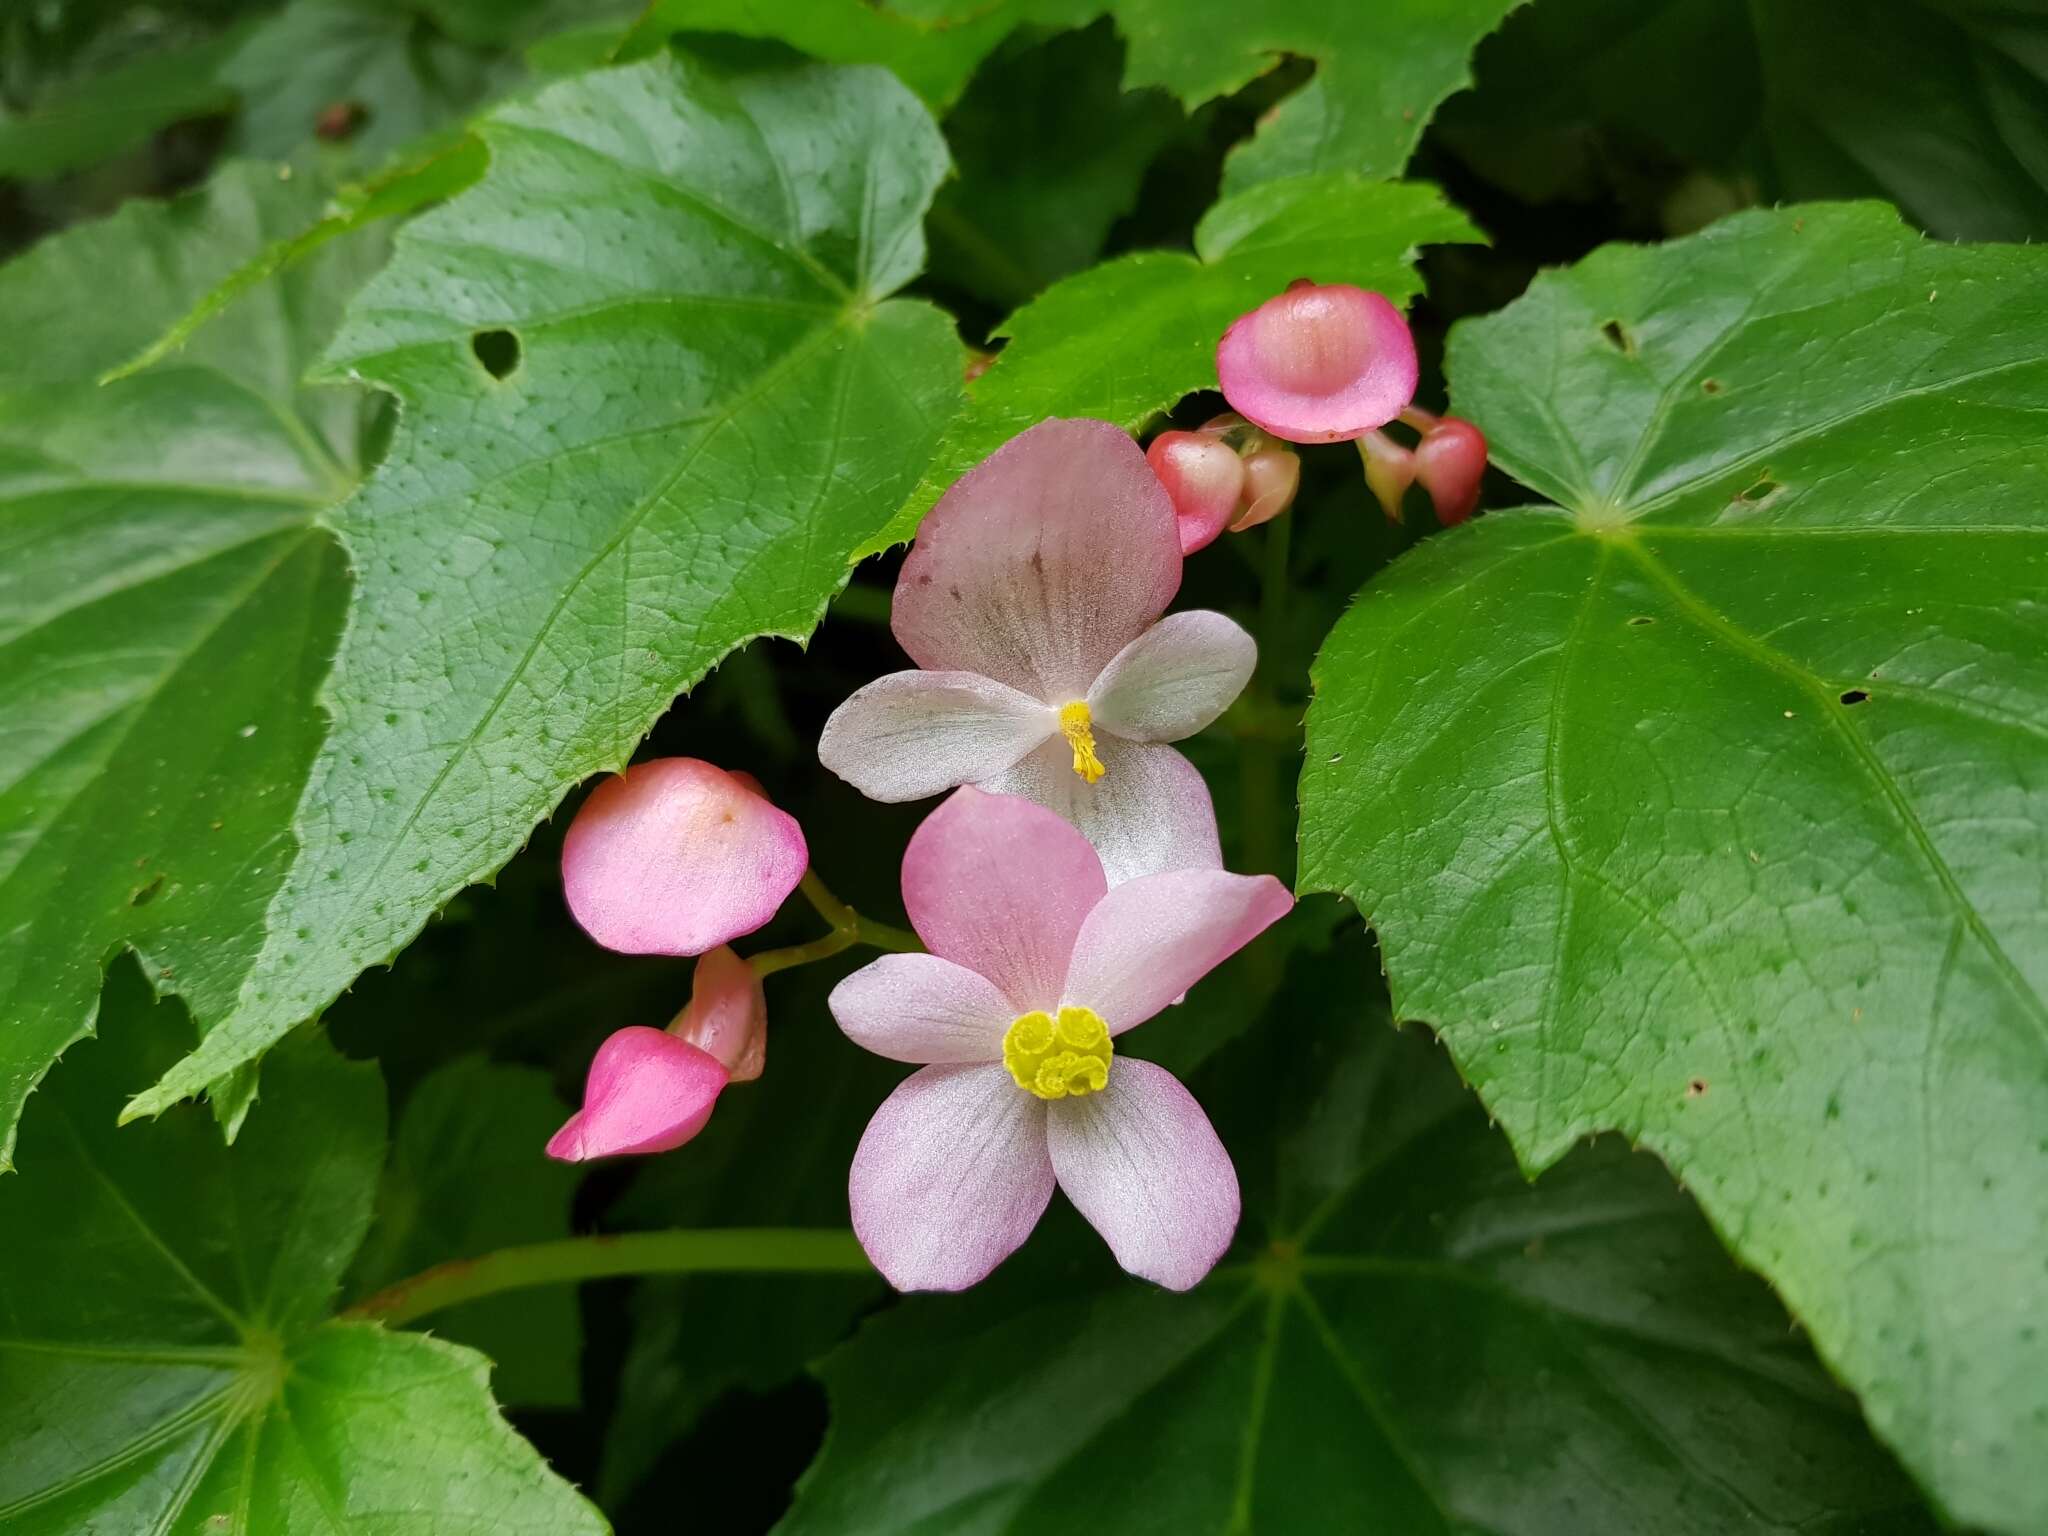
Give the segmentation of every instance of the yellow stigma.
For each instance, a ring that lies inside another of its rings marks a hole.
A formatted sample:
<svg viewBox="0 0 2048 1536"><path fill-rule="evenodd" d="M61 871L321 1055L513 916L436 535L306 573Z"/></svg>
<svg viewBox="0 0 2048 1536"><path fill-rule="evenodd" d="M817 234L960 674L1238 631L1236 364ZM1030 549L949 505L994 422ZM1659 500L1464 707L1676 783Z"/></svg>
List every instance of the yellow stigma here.
<svg viewBox="0 0 2048 1536"><path fill-rule="evenodd" d="M1090 708L1084 700L1075 700L1061 707L1059 714L1060 730L1073 751L1072 766L1074 772L1092 786L1106 774L1106 768L1097 755Z"/></svg>
<svg viewBox="0 0 2048 1536"><path fill-rule="evenodd" d="M1091 1009L1069 1005L1061 1007L1056 1020L1044 1010L1034 1010L1015 1019L1003 1040L1003 1062L1020 1088L1048 1101L1102 1091L1108 1080L1114 1049L1104 1019Z"/></svg>

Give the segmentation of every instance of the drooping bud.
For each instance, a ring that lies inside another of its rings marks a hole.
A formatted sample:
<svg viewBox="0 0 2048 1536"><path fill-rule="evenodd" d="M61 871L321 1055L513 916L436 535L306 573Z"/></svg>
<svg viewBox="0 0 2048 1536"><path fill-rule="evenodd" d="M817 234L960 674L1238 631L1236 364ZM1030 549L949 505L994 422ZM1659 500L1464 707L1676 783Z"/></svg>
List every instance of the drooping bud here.
<svg viewBox="0 0 2048 1536"><path fill-rule="evenodd" d="M697 955L765 925L801 879L808 861L805 839L795 819L771 804L753 783L695 758L665 758L638 764L598 786L581 807L565 839L562 860L565 895L574 917L597 942L624 953Z"/></svg>
<svg viewBox="0 0 2048 1536"><path fill-rule="evenodd" d="M1170 431L1159 434L1147 450L1146 460L1163 485L1173 503L1183 556L1197 551L1217 539L1237 511L1245 476L1239 454L1218 435L1207 432Z"/></svg>
<svg viewBox="0 0 2048 1536"><path fill-rule="evenodd" d="M702 1049L661 1030L636 1025L616 1031L599 1047L587 1077L583 1105L546 1144L547 1155L560 1161L577 1162L603 1157L664 1152L683 1145L702 1130L730 1076L725 1066Z"/></svg>
<svg viewBox="0 0 2048 1536"><path fill-rule="evenodd" d="M689 1003L670 1024L667 1033L704 1051L720 1063L735 1083L759 1078L765 1065L766 1003L761 980L752 967L729 947L720 946L706 952L695 964Z"/></svg>
<svg viewBox="0 0 2048 1536"><path fill-rule="evenodd" d="M1415 454L1377 430L1358 439L1357 444L1364 466L1364 476L1367 484L1389 520L1397 523L1403 520L1402 503L1405 493L1416 477Z"/></svg>
<svg viewBox="0 0 2048 1536"><path fill-rule="evenodd" d="M1412 335L1398 310L1383 296L1347 284L1322 285L1301 281L1231 324L1219 343L1216 363L1223 392L1235 410L1272 435L1297 443L1352 440L1391 421L1413 397L1420 371Z"/></svg>
<svg viewBox="0 0 2048 1536"><path fill-rule="evenodd" d="M1483 434L1472 422L1446 415L1425 427L1413 453L1414 475L1431 497L1440 523L1446 527L1466 521L1476 507L1488 458L1488 444Z"/></svg>
<svg viewBox="0 0 2048 1536"><path fill-rule="evenodd" d="M1230 532L1242 532L1270 520L1289 509L1299 488L1300 459L1291 449L1268 447L1247 455L1243 460L1244 476L1242 510L1230 526Z"/></svg>

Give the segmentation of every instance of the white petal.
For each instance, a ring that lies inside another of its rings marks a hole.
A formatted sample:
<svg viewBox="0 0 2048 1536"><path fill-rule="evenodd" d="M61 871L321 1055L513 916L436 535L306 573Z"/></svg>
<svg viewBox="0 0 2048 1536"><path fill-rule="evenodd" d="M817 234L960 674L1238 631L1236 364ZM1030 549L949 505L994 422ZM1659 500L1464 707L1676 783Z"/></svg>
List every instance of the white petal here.
<svg viewBox="0 0 2048 1536"><path fill-rule="evenodd" d="M931 954L889 954L845 977L831 992L827 1005L842 1029L856 1043L880 1056L922 1064L1000 1061L1003 1035L1019 1011L994 983L967 968Z"/></svg>
<svg viewBox="0 0 2048 1536"><path fill-rule="evenodd" d="M1194 609L1167 616L1125 647L1106 667L1089 691L1087 701L1098 728L1135 741L1158 742L1179 740L1200 730L1219 717L1244 688L1256 665L1257 645L1241 626L1220 613Z"/></svg>
<svg viewBox="0 0 2048 1536"><path fill-rule="evenodd" d="M974 783L1005 770L1058 729L1057 711L1023 693L975 673L910 671L887 675L853 693L828 719L818 747L821 764L875 801L898 802L927 798L964 783Z"/></svg>
<svg viewBox="0 0 2048 1536"><path fill-rule="evenodd" d="M1103 731L1096 734L1097 752L1107 771L1092 787L1073 772L1071 751L1063 739L1050 740L1009 769L978 785L986 792L1022 796L1057 812L1077 827L1094 847L1110 885L1149 874L1184 868L1221 868L1222 860L1213 806L1204 780L1191 763L1171 746L1126 741Z"/></svg>
<svg viewBox="0 0 2048 1536"><path fill-rule="evenodd" d="M1239 1188L1231 1161L1201 1107L1171 1073L1151 1063L1118 1056L1103 1091L1049 1104L1048 1149L1061 1189L1106 1241L1125 1270L1174 1290L1187 1290L1205 1276L1230 1245L1240 1214Z"/></svg>

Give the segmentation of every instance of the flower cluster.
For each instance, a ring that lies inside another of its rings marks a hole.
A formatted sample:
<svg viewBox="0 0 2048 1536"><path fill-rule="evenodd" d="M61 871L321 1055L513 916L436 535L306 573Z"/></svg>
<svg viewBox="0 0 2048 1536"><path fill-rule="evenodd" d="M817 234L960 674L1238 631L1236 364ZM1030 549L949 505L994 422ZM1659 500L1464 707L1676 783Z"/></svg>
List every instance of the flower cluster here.
<svg viewBox="0 0 2048 1536"><path fill-rule="evenodd" d="M1023 432L959 480L925 519L895 583L890 628L914 666L861 687L830 716L818 744L821 764L876 801L946 798L913 834L902 862L902 896L915 936L884 929L839 904L809 870L803 831L750 777L685 757L644 762L598 786L579 811L563 845L563 883L572 914L599 943L627 953L699 956L688 1004L665 1029L621 1028L595 1053L582 1105L546 1148L564 1160L672 1150L699 1134L726 1086L759 1076L766 1060L765 974L866 941L893 950L840 981L828 1006L847 1037L874 1053L918 1066L873 1115L848 1177L852 1226L875 1266L898 1288L951 1290L974 1284L1024 1242L1059 1187L1132 1273L1177 1290L1200 1281L1233 1240L1240 1203L1231 1159L1193 1096L1162 1067L1118 1053L1118 1043L1292 908L1279 880L1225 871L1212 801L1199 771L1171 745L1216 721L1248 683L1258 658L1252 636L1220 612L1169 612L1188 553L1285 512L1299 484L1300 458L1279 443L1359 442L1370 490L1394 519L1409 485L1421 483L1446 524L1470 515L1486 460L1484 439L1468 424L1415 410L1416 352L1400 314L1375 293L1301 283L1235 322L1218 345L1217 370L1233 410L1193 432L1163 432L1146 454L1108 422L1052 419ZM833 929L826 940L742 959L727 945L766 924L799 886ZM1379 430L1399 418L1421 434L1411 450Z"/></svg>

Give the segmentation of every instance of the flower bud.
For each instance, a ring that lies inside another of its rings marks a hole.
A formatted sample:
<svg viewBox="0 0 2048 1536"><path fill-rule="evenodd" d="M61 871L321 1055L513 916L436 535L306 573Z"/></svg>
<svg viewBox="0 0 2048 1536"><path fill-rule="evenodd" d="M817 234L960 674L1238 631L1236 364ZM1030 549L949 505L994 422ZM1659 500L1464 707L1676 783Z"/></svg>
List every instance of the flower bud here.
<svg viewBox="0 0 2048 1536"><path fill-rule="evenodd" d="M726 1067L701 1048L660 1030L636 1025L613 1033L598 1050L587 1077L583 1105L546 1144L547 1155L560 1161L579 1162L601 1157L662 1152L681 1146L701 1131L729 1077Z"/></svg>
<svg viewBox="0 0 2048 1536"><path fill-rule="evenodd" d="M1230 532L1241 532L1277 517L1291 506L1299 486L1301 460L1291 449L1268 447L1249 454L1243 459L1244 481L1241 512L1230 525Z"/></svg>
<svg viewBox="0 0 2048 1536"><path fill-rule="evenodd" d="M1358 439L1357 444L1363 461L1365 481L1389 520L1397 523L1403 520L1402 503L1405 493L1416 477L1415 454L1377 430Z"/></svg>
<svg viewBox="0 0 2048 1536"><path fill-rule="evenodd" d="M1173 503L1183 556L1205 547L1219 536L1238 508L1245 477L1243 465L1236 451L1218 435L1205 432L1170 431L1159 434L1147 450L1146 459Z"/></svg>
<svg viewBox="0 0 2048 1536"><path fill-rule="evenodd" d="M575 920L599 943L627 954L697 955L764 926L801 879L809 859L803 834L795 819L772 805L753 782L693 758L665 758L637 764L599 786L580 808L564 842L562 864L565 895Z"/></svg>
<svg viewBox="0 0 2048 1536"><path fill-rule="evenodd" d="M690 1001L668 1027L668 1034L702 1050L720 1063L735 1083L759 1078L765 1063L766 1001L760 978L749 964L728 947L721 946L706 952L695 964Z"/></svg>
<svg viewBox="0 0 2048 1536"><path fill-rule="evenodd" d="M1446 527L1466 521L1476 507L1488 458L1488 447L1483 433L1469 421L1446 415L1426 427L1413 454L1414 476L1431 496L1440 523Z"/></svg>
<svg viewBox="0 0 2048 1536"><path fill-rule="evenodd" d="M1352 440L1393 420L1413 396L1420 372L1412 335L1398 310L1383 296L1347 284L1322 285L1301 281L1231 324L1218 345L1217 368L1223 392L1235 410L1272 435L1297 443Z"/></svg>

